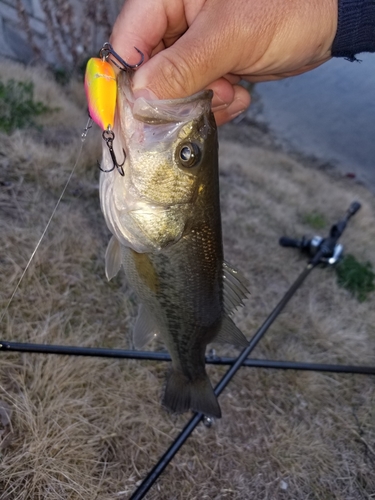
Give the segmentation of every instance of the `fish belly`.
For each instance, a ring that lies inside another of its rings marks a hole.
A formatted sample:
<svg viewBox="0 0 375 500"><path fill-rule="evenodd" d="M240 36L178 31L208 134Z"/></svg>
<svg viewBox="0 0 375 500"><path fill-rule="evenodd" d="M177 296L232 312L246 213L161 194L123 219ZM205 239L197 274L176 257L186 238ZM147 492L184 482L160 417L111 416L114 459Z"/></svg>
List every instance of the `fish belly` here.
<svg viewBox="0 0 375 500"><path fill-rule="evenodd" d="M163 402L169 410L179 413L191 409L211 416L220 417L220 408L205 370L205 352L207 344L213 340L220 329L223 314L221 274L222 266L222 248L216 248L213 243L202 246L202 235L195 238L183 238L177 243L159 253L151 254L142 254L128 248L123 247L123 265L127 279L142 304L136 326L134 340L137 345L137 336L152 334L159 334L166 346L172 358L172 367L168 377Z"/></svg>

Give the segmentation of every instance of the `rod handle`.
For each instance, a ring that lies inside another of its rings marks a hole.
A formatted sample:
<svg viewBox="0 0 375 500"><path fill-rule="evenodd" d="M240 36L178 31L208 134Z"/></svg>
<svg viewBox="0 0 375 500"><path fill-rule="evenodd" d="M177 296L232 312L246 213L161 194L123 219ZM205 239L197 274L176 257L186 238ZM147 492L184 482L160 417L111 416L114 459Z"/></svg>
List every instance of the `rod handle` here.
<svg viewBox="0 0 375 500"><path fill-rule="evenodd" d="M287 237L281 237L279 240L279 244L284 247L288 247L301 248L301 241L299 240Z"/></svg>
<svg viewBox="0 0 375 500"><path fill-rule="evenodd" d="M361 207L361 205L359 202L355 201L353 202L352 202L348 210L347 215L348 218L353 216Z"/></svg>

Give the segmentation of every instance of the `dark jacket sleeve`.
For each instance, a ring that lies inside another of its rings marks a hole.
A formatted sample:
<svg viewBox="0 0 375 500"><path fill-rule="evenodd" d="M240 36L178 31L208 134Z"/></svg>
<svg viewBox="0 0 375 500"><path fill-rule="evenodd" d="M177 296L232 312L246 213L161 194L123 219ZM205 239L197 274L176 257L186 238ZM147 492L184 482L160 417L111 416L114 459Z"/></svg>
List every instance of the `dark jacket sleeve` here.
<svg viewBox="0 0 375 500"><path fill-rule="evenodd" d="M364 52L375 52L375 0L339 0L338 5L338 27L332 48L332 57L344 57L352 61L356 59L354 55Z"/></svg>

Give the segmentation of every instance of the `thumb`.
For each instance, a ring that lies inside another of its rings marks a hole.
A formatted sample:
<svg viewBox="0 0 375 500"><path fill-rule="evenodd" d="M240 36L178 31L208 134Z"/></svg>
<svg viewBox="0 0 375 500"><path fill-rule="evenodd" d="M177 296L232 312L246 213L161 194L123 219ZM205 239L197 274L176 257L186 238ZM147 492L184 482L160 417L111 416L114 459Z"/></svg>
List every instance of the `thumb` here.
<svg viewBox="0 0 375 500"><path fill-rule="evenodd" d="M223 36L223 31L216 26L214 30L207 32L207 27L211 24L207 22L207 16L202 12L194 21L187 31L173 45L159 52L136 71L133 81L133 90L136 95L153 95L160 99L182 98L193 94L202 90L231 70L233 63L226 54L228 45Z"/></svg>

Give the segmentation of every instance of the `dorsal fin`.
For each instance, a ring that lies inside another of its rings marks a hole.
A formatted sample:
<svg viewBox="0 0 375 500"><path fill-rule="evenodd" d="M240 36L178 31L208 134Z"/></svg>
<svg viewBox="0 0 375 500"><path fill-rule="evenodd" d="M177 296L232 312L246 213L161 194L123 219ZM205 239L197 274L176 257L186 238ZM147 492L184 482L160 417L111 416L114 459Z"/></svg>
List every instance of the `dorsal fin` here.
<svg viewBox="0 0 375 500"><path fill-rule="evenodd" d="M118 274L121 267L122 256L121 245L115 236L112 236L107 247L105 257L105 270L106 276L109 281Z"/></svg>
<svg viewBox="0 0 375 500"><path fill-rule="evenodd" d="M225 262L223 262L223 283L224 309L226 314L230 314L238 307L243 305L243 301L249 293L247 288L248 282L244 276L242 275L235 269L230 266Z"/></svg>

